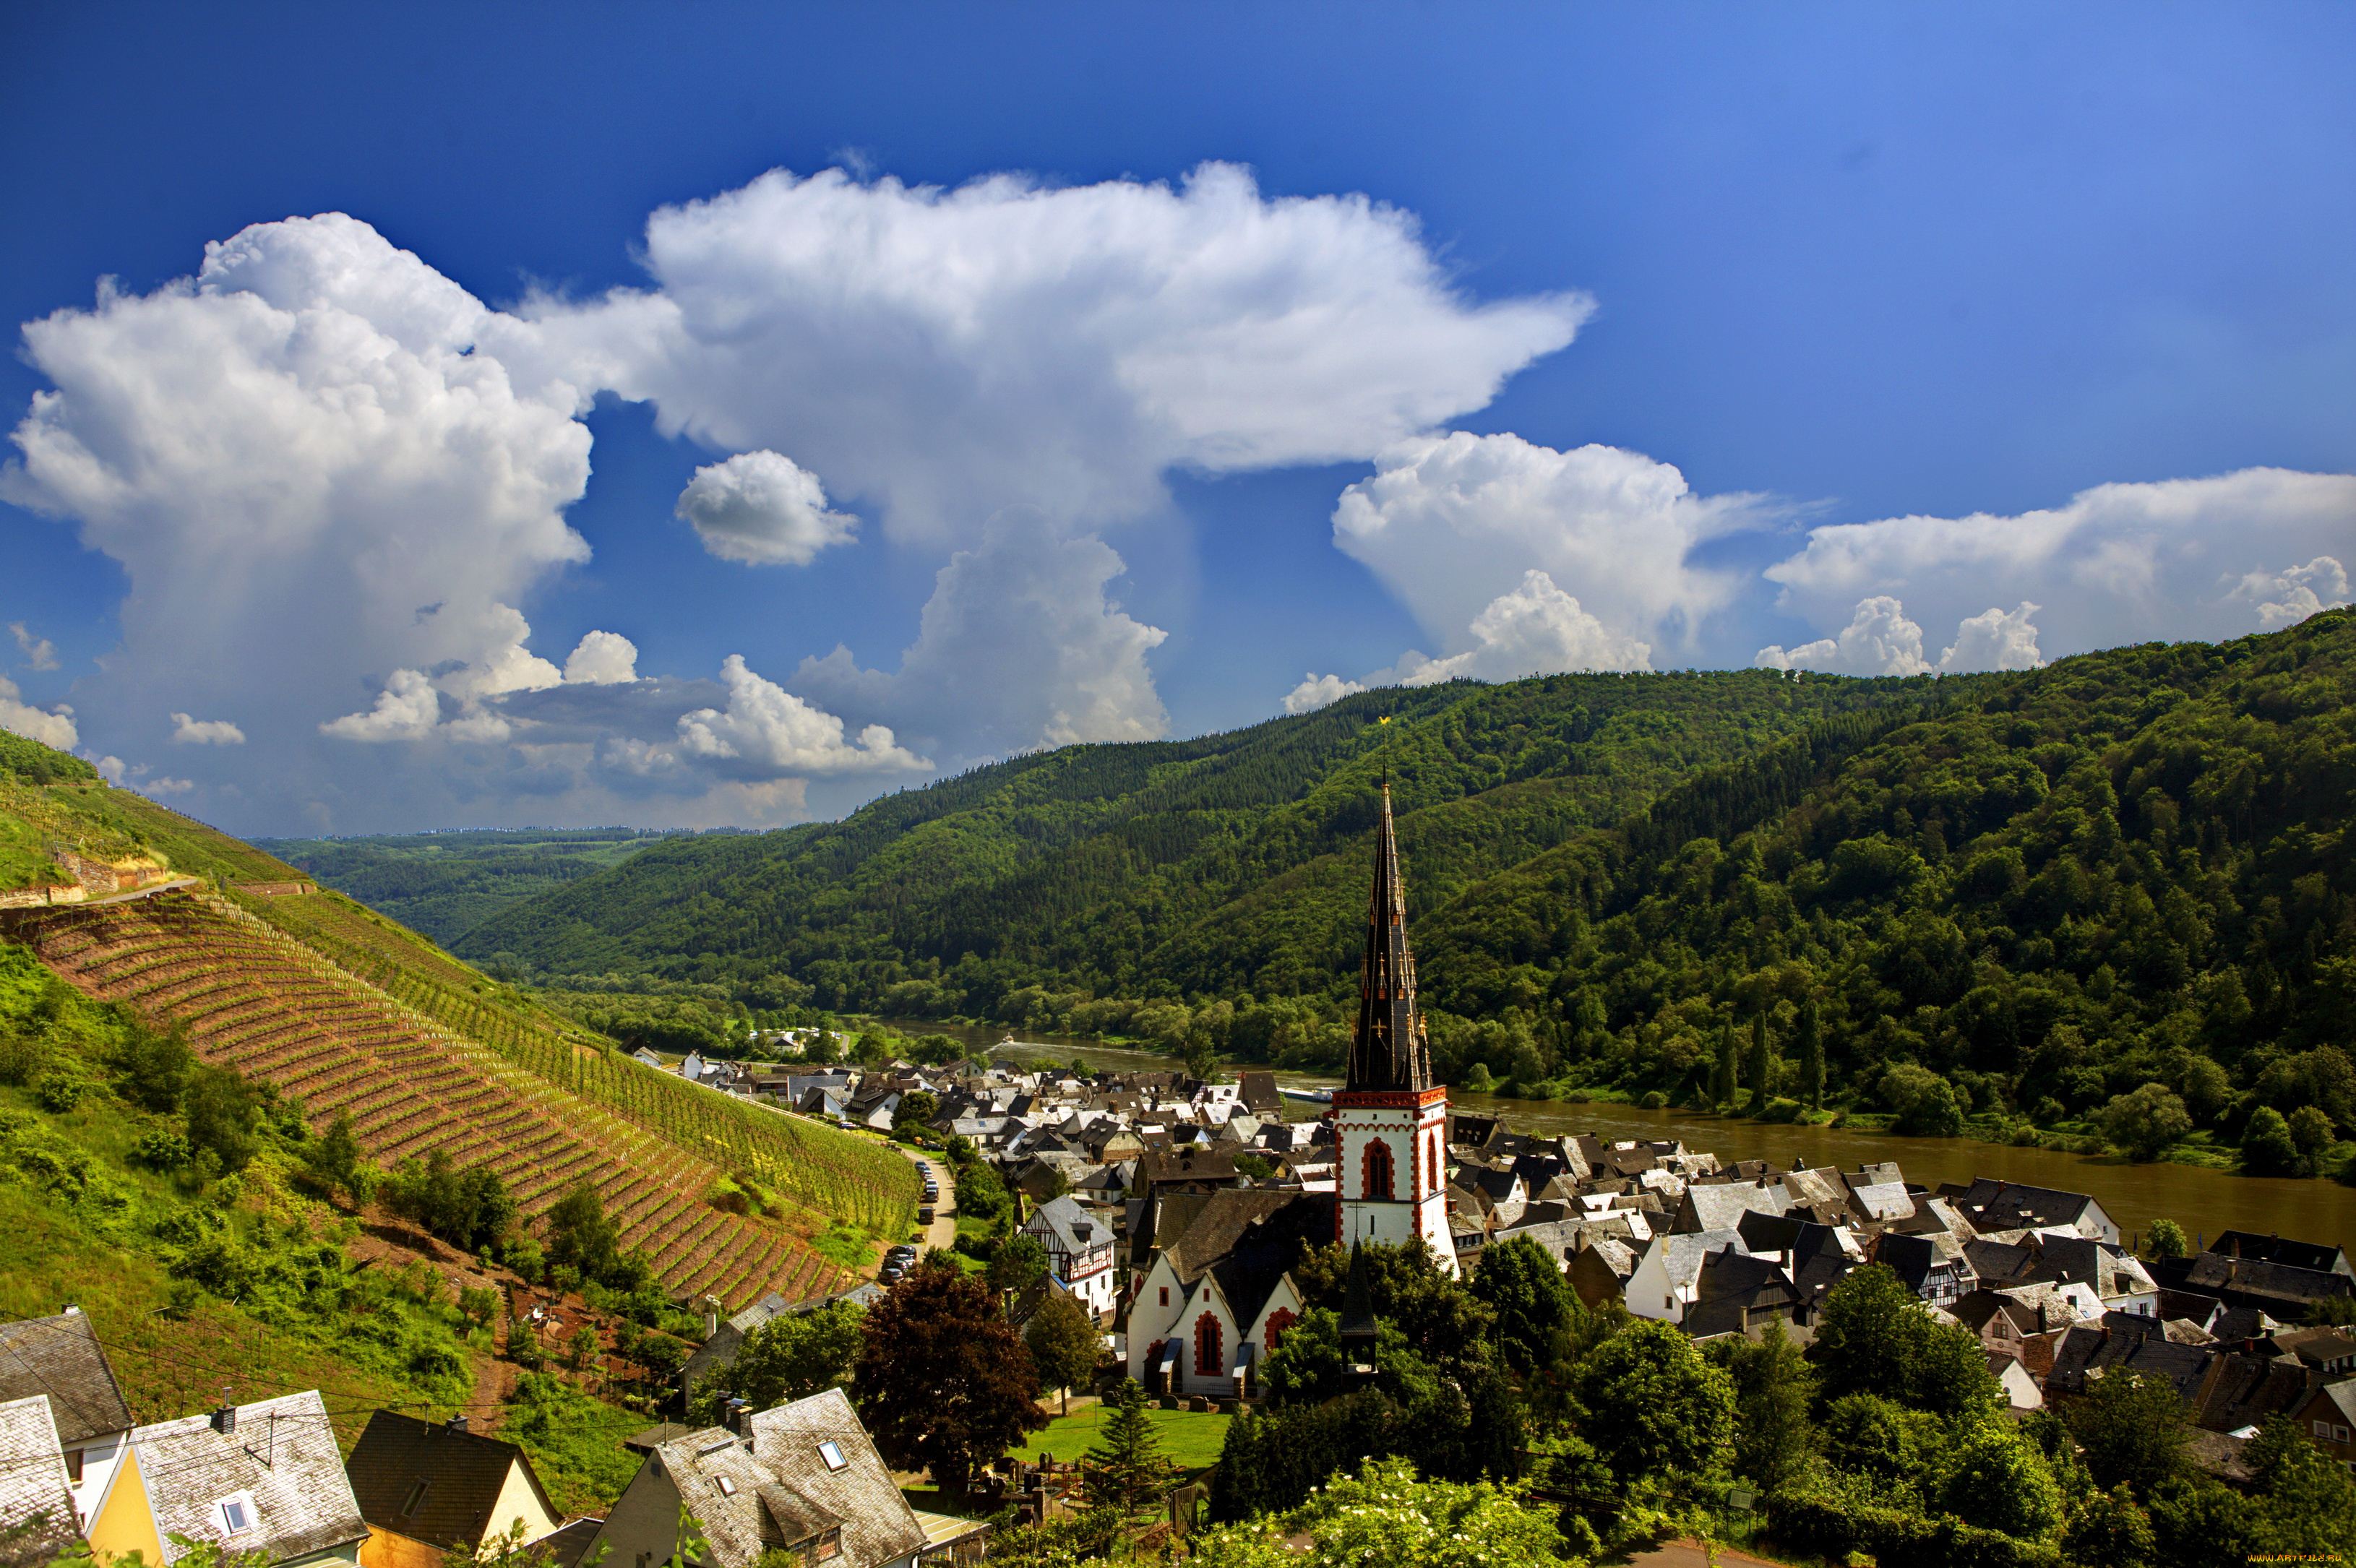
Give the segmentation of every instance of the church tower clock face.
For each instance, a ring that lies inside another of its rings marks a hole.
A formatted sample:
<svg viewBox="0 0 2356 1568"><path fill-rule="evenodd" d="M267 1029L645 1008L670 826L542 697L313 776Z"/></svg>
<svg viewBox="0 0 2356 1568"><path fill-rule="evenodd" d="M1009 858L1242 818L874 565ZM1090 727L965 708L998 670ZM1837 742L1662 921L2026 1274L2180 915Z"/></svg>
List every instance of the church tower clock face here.
<svg viewBox="0 0 2356 1568"><path fill-rule="evenodd" d="M1350 1049L1345 1086L1333 1096L1338 1175L1337 1241L1402 1244L1419 1236L1451 1273L1456 1269L1445 1194L1446 1088L1432 1083L1430 1041L1416 1003L1416 967L1406 928L1404 889L1387 780L1384 781L1359 1010Z"/></svg>

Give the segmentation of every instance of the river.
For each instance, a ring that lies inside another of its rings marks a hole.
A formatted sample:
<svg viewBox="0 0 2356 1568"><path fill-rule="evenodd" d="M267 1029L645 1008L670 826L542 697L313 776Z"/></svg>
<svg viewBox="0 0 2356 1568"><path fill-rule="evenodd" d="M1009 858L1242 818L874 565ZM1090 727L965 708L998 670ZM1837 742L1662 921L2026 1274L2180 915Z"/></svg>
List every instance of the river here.
<svg viewBox="0 0 2356 1568"><path fill-rule="evenodd" d="M1762 1123L1685 1110L1644 1110L1626 1104L1522 1101L1451 1091L1451 1106L1459 1111L1504 1116L1515 1129L1552 1136L1585 1132L1609 1140L1672 1138L1726 1160L1765 1159L1783 1167L1857 1168L1862 1163L1896 1161L1909 1180L1932 1189L1987 1176L2095 1196L2123 1232L2140 1232L2158 1217L2172 1218L2197 1240L2229 1229L2347 1245L2356 1242L2356 1189L2324 1180L2251 1178L2172 1163L2133 1164L2113 1157L2092 1157L1960 1139L1920 1138L1879 1132ZM1049 1036L1029 1040L1001 1053L1012 1060L1067 1063L1076 1058L1098 1071L1170 1071L1177 1065L1168 1055L1104 1045L1091 1039ZM946 1033L977 1049L995 1047L1006 1029L890 1019L906 1033ZM1279 1069L1280 1086L1305 1089L1337 1089L1339 1079ZM1322 1114L1312 1103L1288 1100L1288 1115L1301 1120Z"/></svg>

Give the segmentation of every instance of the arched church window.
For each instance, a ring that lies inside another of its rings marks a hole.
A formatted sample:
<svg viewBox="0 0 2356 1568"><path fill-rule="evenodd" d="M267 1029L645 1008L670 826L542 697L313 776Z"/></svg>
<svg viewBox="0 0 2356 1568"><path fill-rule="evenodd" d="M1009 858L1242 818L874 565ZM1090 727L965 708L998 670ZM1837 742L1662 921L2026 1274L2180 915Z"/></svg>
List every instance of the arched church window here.
<svg viewBox="0 0 2356 1568"><path fill-rule="evenodd" d="M1378 1139L1369 1144L1365 1155L1364 1194L1367 1199L1390 1200L1394 1195L1393 1157L1386 1142Z"/></svg>
<svg viewBox="0 0 2356 1568"><path fill-rule="evenodd" d="M1214 1315L1206 1313L1198 1318L1196 1332L1196 1371L1198 1375L1217 1376L1225 1372L1223 1332L1221 1325Z"/></svg>

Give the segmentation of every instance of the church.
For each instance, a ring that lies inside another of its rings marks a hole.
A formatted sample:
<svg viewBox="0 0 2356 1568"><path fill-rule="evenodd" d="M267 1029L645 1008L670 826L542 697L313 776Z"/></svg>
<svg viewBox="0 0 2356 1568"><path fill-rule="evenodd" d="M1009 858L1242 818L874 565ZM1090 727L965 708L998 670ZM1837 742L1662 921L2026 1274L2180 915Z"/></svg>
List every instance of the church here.
<svg viewBox="0 0 2356 1568"><path fill-rule="evenodd" d="M1229 1398L1256 1395L1258 1367L1305 1307L1290 1270L1303 1245L1406 1243L1419 1236L1451 1274L1457 1267L1446 1201L1447 1089L1432 1083L1430 1041L1416 1003L1415 964L1406 928L1405 896L1387 782L1383 786L1358 1015L1349 1051L1345 1085L1331 1098L1338 1176L1333 1193L1253 1187L1194 1194L1149 1209L1155 1230L1152 1255L1130 1295L1125 1314L1128 1371L1152 1392Z"/></svg>

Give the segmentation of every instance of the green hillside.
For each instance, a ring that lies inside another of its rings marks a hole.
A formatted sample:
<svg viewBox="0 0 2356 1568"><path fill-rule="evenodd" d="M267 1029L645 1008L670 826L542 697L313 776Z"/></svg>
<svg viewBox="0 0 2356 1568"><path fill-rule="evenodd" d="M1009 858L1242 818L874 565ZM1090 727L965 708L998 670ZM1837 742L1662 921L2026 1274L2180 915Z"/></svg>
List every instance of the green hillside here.
<svg viewBox="0 0 2356 1568"><path fill-rule="evenodd" d="M571 830L477 830L320 839L267 838L254 840L255 847L296 867L301 871L447 946L491 917L523 901L610 868L668 833L616 827Z"/></svg>
<svg viewBox="0 0 2356 1568"><path fill-rule="evenodd" d="M481 959L502 953L558 987L697 990L752 1006L986 1018L1309 1064L1338 1061L1358 955L1366 845L1380 771L1390 771L1440 1065L1458 1082L1494 1079L1539 1094L1605 1088L1749 1104L1753 1022L1762 1028L1772 1095L1799 1093L1811 1017L1834 1104L1945 1130L1967 1116L2080 1131L2115 1097L2161 1083L2202 1139L2276 1138L2255 1168L2320 1168L2356 1116L2356 884L2346 826L2356 802L2356 618L2344 612L2228 645L2152 645L2069 658L2039 671L1941 680L1783 680L1763 672L1547 679L1363 694L1316 714L1189 742L1066 748L873 803L844 822L736 838L675 840L494 919L462 944ZM2255 1113L2284 1112L2287 1145Z"/></svg>
<svg viewBox="0 0 2356 1568"><path fill-rule="evenodd" d="M1847 749L1780 750L1693 781L1625 830L1581 837L1470 888L1418 927L1421 971L1437 1008L1484 1022L1445 1027L1442 1055L1459 1079L1477 1061L1498 1077L1617 1084L1719 1098L1717 1043L1732 1028L1746 1090L1751 1019L1765 1019L1772 1091L1797 1087L1804 1010L1814 1010L1836 1093L1936 1125L1954 1107L2063 1122L2155 1082L2179 1096L2198 1126L2239 1138L2257 1107L2322 1113L2299 1139L2311 1164L2333 1131L2356 1125L2356 613L2343 611L2231 645L2148 645L2063 660Z"/></svg>
<svg viewBox="0 0 2356 1568"><path fill-rule="evenodd" d="M1466 887L1636 810L1697 772L1759 751L1823 722L1963 694L1973 682L1793 680L1750 671L1655 676L1572 675L1492 687L1468 683L1356 695L1319 712L1194 741L1074 747L1014 760L872 803L844 821L760 835L666 840L624 864L494 918L462 939L457 950L483 963L507 956L548 983L613 975L726 987L752 1006L997 1017L1169 1035L1169 1006L1139 1016L1139 999L1304 997L1282 1009L1253 1008L1239 1047L1267 1047L1278 1030L1319 1031L1349 997L1357 961L1365 857L1382 771L1391 775L1416 916L1441 908ZM1075 994L1098 999L1075 1016Z"/></svg>
<svg viewBox="0 0 2356 1568"><path fill-rule="evenodd" d="M0 961L32 965L119 1017L184 1041L200 1061L286 1101L310 1134L344 1122L358 1153L380 1168L446 1162L455 1171L494 1175L513 1199L521 1233L542 1233L556 1204L584 1188L596 1192L635 1270L676 1295L712 1295L736 1305L776 1290L798 1300L841 1284L839 1265L809 1243L837 1222L896 1239L913 1216L917 1182L905 1160L867 1140L714 1093L636 1062L611 1040L450 956L434 944L338 893L310 891L294 868L145 797L67 773L64 757L0 753L0 839L25 847L0 893L21 889L0 912ZM46 1023L46 1003L15 1029L22 1048L0 1052L0 1083L30 1083L73 1046ZM82 899L79 882L164 884L153 896Z"/></svg>

